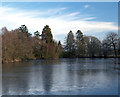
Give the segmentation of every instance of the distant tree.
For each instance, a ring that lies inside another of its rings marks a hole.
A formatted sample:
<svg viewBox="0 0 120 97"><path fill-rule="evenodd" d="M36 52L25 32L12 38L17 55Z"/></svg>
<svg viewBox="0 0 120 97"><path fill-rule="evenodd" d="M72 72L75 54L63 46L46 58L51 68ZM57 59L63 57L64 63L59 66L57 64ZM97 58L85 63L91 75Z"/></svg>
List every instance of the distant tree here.
<svg viewBox="0 0 120 97"><path fill-rule="evenodd" d="M40 34L37 30L35 33L34 31L34 35L38 37L40 36Z"/></svg>
<svg viewBox="0 0 120 97"><path fill-rule="evenodd" d="M44 43L42 43L40 51L41 51L42 57L44 59L55 59L59 58L59 52L60 54L59 49L59 48L56 42L50 43L46 43L45 41L41 41Z"/></svg>
<svg viewBox="0 0 120 97"><path fill-rule="evenodd" d="M42 33L42 39L39 37L40 35L38 31L35 32L33 38L32 36L28 36L30 35L26 26L24 25L23 25L17 29L10 31L7 30L7 28L4 28L0 31L2 31L2 56L3 54L2 58L3 62L11 62L23 60L30 59L34 59L34 58L38 59L42 58L47 59L54 59L59 58L62 52L62 46L60 40L57 44L57 42L53 40L53 35L52 37L51 28L50 30L49 26L45 26Z"/></svg>
<svg viewBox="0 0 120 97"><path fill-rule="evenodd" d="M93 57L98 56L100 56L101 52L100 53L101 49L101 43L99 39L95 37L91 36L89 37L89 41L88 50L89 56Z"/></svg>
<svg viewBox="0 0 120 97"><path fill-rule="evenodd" d="M2 32L0 36L0 39L2 35L2 41L1 40L0 42L2 42L2 60L4 62L13 62L18 60L35 59L42 59L40 58L47 59L55 59L63 56L64 57L97 57L102 56L106 57L111 56L115 56L120 55L120 37L117 36L119 35L113 32L109 33L108 33L105 39L101 42L97 37L91 36L85 36L79 29L76 33L76 38L74 38L74 35L72 31L70 29L70 31L67 35L65 42L65 43L64 47L59 40L58 42L54 40L53 41L53 36L50 28L48 25L44 26L41 36L40 33L38 31L34 32L34 36L33 36L30 34L26 25L22 25L19 28L14 30L8 31L6 27L2 28L1 31Z"/></svg>
<svg viewBox="0 0 120 97"><path fill-rule="evenodd" d="M19 30L24 33L28 33L28 31L27 26L23 25L22 24L20 28L19 26Z"/></svg>
<svg viewBox="0 0 120 97"><path fill-rule="evenodd" d="M53 36L51 32L51 30L47 24L43 29L42 33L41 37L42 35L42 40L43 40L47 43L52 43L53 41Z"/></svg>
<svg viewBox="0 0 120 97"><path fill-rule="evenodd" d="M73 31L70 31L67 36L65 43L65 49L68 53L68 56L71 57L75 57L75 41L74 36L72 32Z"/></svg>
<svg viewBox="0 0 120 97"><path fill-rule="evenodd" d="M85 49L86 54L87 58L89 56L89 52L90 40L88 36L84 36Z"/></svg>
<svg viewBox="0 0 120 97"><path fill-rule="evenodd" d="M118 54L120 57L120 36L118 39Z"/></svg>
<svg viewBox="0 0 120 97"><path fill-rule="evenodd" d="M5 34L9 32L7 28L5 27L4 26L1 30L2 33L0 34Z"/></svg>
<svg viewBox="0 0 120 97"><path fill-rule="evenodd" d="M58 44L58 48L57 51L59 55L59 57L62 57L62 52L63 50L61 42L59 40Z"/></svg>
<svg viewBox="0 0 120 97"><path fill-rule="evenodd" d="M36 59L38 59L42 58L42 54L41 50L42 46L42 42L40 38L37 36L39 35L33 37L33 53Z"/></svg>
<svg viewBox="0 0 120 97"><path fill-rule="evenodd" d="M85 56L85 43L84 39L83 34L79 29L76 33L76 55L79 57Z"/></svg>
<svg viewBox="0 0 120 97"><path fill-rule="evenodd" d="M108 47L109 45L112 49L113 47L114 55L117 56L117 51L118 39L118 35L116 33L112 32L110 32L109 34L108 32L106 39Z"/></svg>
<svg viewBox="0 0 120 97"><path fill-rule="evenodd" d="M32 44L32 40L27 37L24 33L22 33L17 29L10 31L4 29L3 31L2 29L2 51L3 51L2 53L3 57L2 57L4 62L13 62L17 60L24 60L33 58L33 53Z"/></svg>
<svg viewBox="0 0 120 97"><path fill-rule="evenodd" d="M20 32L22 32L28 37L32 36L31 35L28 31L28 29L26 25L20 25L22 26L18 28Z"/></svg>
<svg viewBox="0 0 120 97"><path fill-rule="evenodd" d="M35 57L39 59L40 58L46 59L50 59L59 58L61 51L61 45L60 41L58 45L57 42L54 41L53 38L51 30L47 24L43 29L42 34L41 36L38 31L37 31L33 34L35 35L34 40L34 44L33 49L34 47L34 53ZM40 36L39 38L40 35L42 39L40 39Z"/></svg>
<svg viewBox="0 0 120 97"><path fill-rule="evenodd" d="M8 56L9 56L8 53L6 53L8 50L7 46L9 42L8 38L9 40L9 35L8 37L9 32L6 27L5 27L1 29L2 35L2 61L6 61Z"/></svg>
<svg viewBox="0 0 120 97"><path fill-rule="evenodd" d="M76 41L81 42L83 45L84 43L84 39L83 34L79 29L76 33Z"/></svg>
<svg viewBox="0 0 120 97"><path fill-rule="evenodd" d="M108 57L111 52L111 48L108 44L108 42L105 38L102 42L102 53L104 57Z"/></svg>
<svg viewBox="0 0 120 97"><path fill-rule="evenodd" d="M61 42L59 40L58 42L58 46L61 46Z"/></svg>

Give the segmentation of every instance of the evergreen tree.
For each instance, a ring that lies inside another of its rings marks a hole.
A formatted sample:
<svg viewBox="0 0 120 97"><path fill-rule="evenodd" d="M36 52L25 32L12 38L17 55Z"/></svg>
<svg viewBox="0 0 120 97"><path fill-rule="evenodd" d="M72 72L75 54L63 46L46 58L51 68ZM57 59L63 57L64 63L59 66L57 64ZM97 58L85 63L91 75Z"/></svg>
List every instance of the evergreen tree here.
<svg viewBox="0 0 120 97"><path fill-rule="evenodd" d="M58 44L58 48L57 51L59 55L59 57L62 57L62 50L63 50L61 42L59 40Z"/></svg>
<svg viewBox="0 0 120 97"><path fill-rule="evenodd" d="M47 24L43 29L42 33L41 37L42 35L42 40L43 40L47 43L52 43L53 41L53 36L51 32L51 30Z"/></svg>
<svg viewBox="0 0 120 97"><path fill-rule="evenodd" d="M28 31L28 29L26 25L20 25L22 26L18 28L20 32L22 32L28 37L32 36L31 35Z"/></svg>
<svg viewBox="0 0 120 97"><path fill-rule="evenodd" d="M34 35L38 37L40 36L40 34L37 30L35 33L34 31Z"/></svg>
<svg viewBox="0 0 120 97"><path fill-rule="evenodd" d="M83 34L79 29L76 33L76 53L77 57L81 57L85 56L85 44Z"/></svg>
<svg viewBox="0 0 120 97"><path fill-rule="evenodd" d="M59 40L58 45L59 46L61 46L61 42Z"/></svg>
<svg viewBox="0 0 120 97"><path fill-rule="evenodd" d="M68 53L68 57L75 57L75 41L74 36L72 32L73 31L70 31L67 36L66 42L64 43L66 43L65 48L66 52Z"/></svg>
<svg viewBox="0 0 120 97"><path fill-rule="evenodd" d="M81 42L83 45L84 43L84 39L83 34L79 29L76 33L76 41Z"/></svg>

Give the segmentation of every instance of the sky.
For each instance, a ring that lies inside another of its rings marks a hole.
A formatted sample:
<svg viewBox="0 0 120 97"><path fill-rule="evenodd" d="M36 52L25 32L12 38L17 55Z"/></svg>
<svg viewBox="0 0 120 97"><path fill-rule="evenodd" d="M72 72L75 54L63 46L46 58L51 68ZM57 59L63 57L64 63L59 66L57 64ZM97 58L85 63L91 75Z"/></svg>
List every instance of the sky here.
<svg viewBox="0 0 120 97"><path fill-rule="evenodd" d="M84 35L93 36L95 36L101 40L103 40L108 32L114 32L118 33L118 3L116 2L3 2L0 7L0 27L7 27L9 31L10 30L15 29L19 27L24 24L28 27L29 31L29 32L33 34L35 31L39 31L41 33L43 28L45 25L49 25L53 34L55 40L59 41L60 40L63 44L67 34L68 34L71 29L75 36L75 32L76 34L77 30L81 30L82 31Z"/></svg>

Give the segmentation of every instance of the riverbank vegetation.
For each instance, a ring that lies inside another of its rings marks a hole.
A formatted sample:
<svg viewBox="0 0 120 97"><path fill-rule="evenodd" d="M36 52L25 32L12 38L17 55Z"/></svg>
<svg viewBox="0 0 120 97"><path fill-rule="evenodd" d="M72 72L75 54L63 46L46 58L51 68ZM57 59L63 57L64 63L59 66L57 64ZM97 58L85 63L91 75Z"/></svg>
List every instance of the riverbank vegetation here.
<svg viewBox="0 0 120 97"><path fill-rule="evenodd" d="M89 36L83 35L83 34L79 29L76 33L75 37L76 36L75 38L74 35L72 31L69 32L66 39L65 45L63 53L64 57L79 57L77 58L82 57L106 57L104 58L111 57L120 57L120 38L117 33L111 32L106 35L105 39L102 40L104 41L100 41L97 37L93 36Z"/></svg>
<svg viewBox="0 0 120 97"><path fill-rule="evenodd" d="M63 44L62 45L60 41L56 42L53 38L52 32L49 26L47 25L44 27L41 33L41 35L39 31L34 32L34 35L31 35L31 34L25 25L20 25L22 26L14 30L8 31L6 27L5 27L1 29L2 33L2 61L5 62L12 62L24 60L33 59L57 59L61 57L67 58L71 58L90 57L119 57L120 55L120 39L117 34L113 32L109 33L103 41L100 41L97 37L93 36L88 36L84 35L79 29L74 35L72 31L70 31L65 39L65 43Z"/></svg>
<svg viewBox="0 0 120 97"><path fill-rule="evenodd" d="M51 31L51 30L47 24L45 27L44 26L41 36L40 33L38 31L34 32L34 36L31 35L28 30L26 26L24 25L23 25L17 29L10 31L7 30L7 28L3 28L2 31L2 58L3 62L11 62L24 60L33 59L55 59L60 57L61 50L62 46L61 48L61 43L59 42L57 43L54 39L53 41L53 37Z"/></svg>

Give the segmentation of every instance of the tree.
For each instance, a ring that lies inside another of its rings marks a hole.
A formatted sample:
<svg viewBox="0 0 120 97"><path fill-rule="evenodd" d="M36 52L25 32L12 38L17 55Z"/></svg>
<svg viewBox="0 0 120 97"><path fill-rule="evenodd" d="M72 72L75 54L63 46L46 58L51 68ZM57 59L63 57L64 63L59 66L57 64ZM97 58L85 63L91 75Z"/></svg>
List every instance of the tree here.
<svg viewBox="0 0 120 97"><path fill-rule="evenodd" d="M101 51L100 53L101 49L101 43L99 39L95 37L91 36L90 35L89 40L88 50L89 56L93 57L98 56L102 55L101 54Z"/></svg>
<svg viewBox="0 0 120 97"><path fill-rule="evenodd" d="M111 52L111 48L108 44L108 40L104 39L102 42L102 55L103 53L104 57L108 57L108 56Z"/></svg>
<svg viewBox="0 0 120 97"><path fill-rule="evenodd" d="M20 25L22 26L18 28L20 32L22 32L28 37L32 36L31 35L28 31L28 29L26 25Z"/></svg>
<svg viewBox="0 0 120 97"><path fill-rule="evenodd" d="M78 57L82 57L85 56L85 43L84 39L83 34L79 29L76 33L76 54Z"/></svg>
<svg viewBox="0 0 120 97"><path fill-rule="evenodd" d="M66 43L65 48L65 49L68 53L68 56L71 57L75 57L75 41L74 36L72 32L73 31L70 31L67 36L66 42L64 43Z"/></svg>
<svg viewBox="0 0 120 97"><path fill-rule="evenodd" d="M34 35L38 37L40 36L40 34L37 30L35 33L34 31Z"/></svg>
<svg viewBox="0 0 120 97"><path fill-rule="evenodd" d="M76 33L76 41L81 42L83 45L84 43L84 39L83 34L79 29Z"/></svg>
<svg viewBox="0 0 120 97"><path fill-rule="evenodd" d="M24 60L31 59L38 59L42 58L47 59L55 59L60 57L62 50L62 46L60 40L57 44L57 42L53 40L53 35L52 37L51 28L50 30L49 26L45 26L42 34L42 39L39 37L40 35L38 31L34 32L35 37L34 35L33 37L28 36L29 34L27 27L24 25L23 25L17 29L10 31L7 30L7 28L4 28L0 31L2 31L2 56L3 54L2 59L2 61L5 62L12 62Z"/></svg>
<svg viewBox="0 0 120 97"><path fill-rule="evenodd" d="M61 42L59 40L58 45L58 49L57 50L59 57L62 57L62 52L63 50Z"/></svg>
<svg viewBox="0 0 120 97"><path fill-rule="evenodd" d="M10 31L4 29L3 31L2 29L2 49L3 53L2 51L3 57L3 61L6 62L11 62L23 60L30 59L34 58L33 57L32 41L32 40L25 35L25 34L20 32L19 29L17 29Z"/></svg>
<svg viewBox="0 0 120 97"><path fill-rule="evenodd" d="M47 43L52 43L53 41L53 36L51 32L51 30L47 24L43 29L42 33L41 37L42 35L42 40L43 40Z"/></svg>
<svg viewBox="0 0 120 97"><path fill-rule="evenodd" d="M33 53L36 59L38 59L42 58L42 51L41 53L42 42L38 35L36 36L34 36L33 39Z"/></svg>
<svg viewBox="0 0 120 97"><path fill-rule="evenodd" d="M58 46L61 46L61 42L59 40L58 42Z"/></svg>
<svg viewBox="0 0 120 97"><path fill-rule="evenodd" d="M53 38L51 31L51 30L47 24L43 29L42 34L43 35L40 35L38 31L37 31L33 34L35 35L34 38L34 47L33 45L34 53L35 57L38 59L42 58L43 59L52 59L59 58L59 57L61 53L61 45L60 41L58 45L57 42L54 41ZM39 36L42 36L40 37L42 38L41 40Z"/></svg>
<svg viewBox="0 0 120 97"><path fill-rule="evenodd" d="M117 51L118 39L118 35L116 33L112 32L111 32L109 33L108 33L106 38L107 42L107 45L111 47L113 49L115 57L116 55L117 57Z"/></svg>
<svg viewBox="0 0 120 97"><path fill-rule="evenodd" d="M120 57L120 36L118 39L118 54Z"/></svg>
<svg viewBox="0 0 120 97"><path fill-rule="evenodd" d="M41 50L40 48L41 54L43 59L55 59L59 58L59 52L60 54L59 49L59 48L56 42L52 43L47 43L44 41L42 41Z"/></svg>

